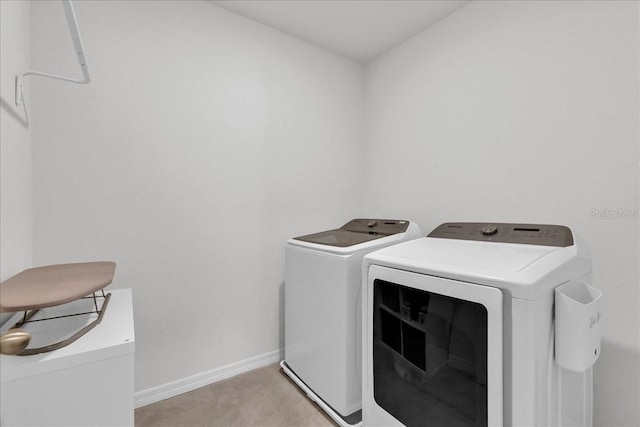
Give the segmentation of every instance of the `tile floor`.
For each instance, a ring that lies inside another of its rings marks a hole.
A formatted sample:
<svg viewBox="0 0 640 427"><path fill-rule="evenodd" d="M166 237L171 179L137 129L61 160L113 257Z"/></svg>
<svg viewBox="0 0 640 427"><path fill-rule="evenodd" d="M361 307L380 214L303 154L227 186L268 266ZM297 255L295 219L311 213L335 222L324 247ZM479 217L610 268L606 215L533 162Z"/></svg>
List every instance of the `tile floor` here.
<svg viewBox="0 0 640 427"><path fill-rule="evenodd" d="M174 427L190 426L261 427L333 427L338 426L283 373L278 364L273 364L169 399L139 408L135 410L135 427L167 426Z"/></svg>

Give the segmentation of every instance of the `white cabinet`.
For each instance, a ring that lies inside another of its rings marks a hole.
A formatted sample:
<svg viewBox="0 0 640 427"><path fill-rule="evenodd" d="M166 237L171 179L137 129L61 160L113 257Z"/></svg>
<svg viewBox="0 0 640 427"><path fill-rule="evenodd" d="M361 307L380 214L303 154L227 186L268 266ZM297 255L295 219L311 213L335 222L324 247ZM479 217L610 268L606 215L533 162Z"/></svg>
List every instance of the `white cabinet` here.
<svg viewBox="0 0 640 427"><path fill-rule="evenodd" d="M112 295L103 319L99 325L69 346L47 353L29 356L0 356L0 426L24 425L41 426L61 425L70 426L134 426L134 362L135 340L131 289L111 290ZM32 333L32 341L29 348L57 341L65 335L92 321L96 314L26 324L23 328ZM42 316L49 317L92 310L93 299L77 301L61 306L42 309ZM3 332L22 315L18 314L4 325Z"/></svg>

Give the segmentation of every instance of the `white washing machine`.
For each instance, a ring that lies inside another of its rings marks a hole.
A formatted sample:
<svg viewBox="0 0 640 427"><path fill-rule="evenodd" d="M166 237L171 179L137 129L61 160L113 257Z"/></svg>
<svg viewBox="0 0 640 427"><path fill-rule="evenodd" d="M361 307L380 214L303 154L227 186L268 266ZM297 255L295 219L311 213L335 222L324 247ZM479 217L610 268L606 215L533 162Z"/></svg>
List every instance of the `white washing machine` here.
<svg viewBox="0 0 640 427"><path fill-rule="evenodd" d="M362 259L365 254L377 249L420 237L421 232L417 224L407 220L367 219L354 219L340 228L290 239L285 246L286 263L285 282L285 360L280 363L284 372L340 425L358 425L361 420L361 306L360 296Z"/></svg>
<svg viewBox="0 0 640 427"><path fill-rule="evenodd" d="M600 292L591 287L591 259L587 248L567 227L548 225L511 224L445 223L425 237L370 253L363 262L363 426L575 426L592 426L592 366L600 354Z"/></svg>

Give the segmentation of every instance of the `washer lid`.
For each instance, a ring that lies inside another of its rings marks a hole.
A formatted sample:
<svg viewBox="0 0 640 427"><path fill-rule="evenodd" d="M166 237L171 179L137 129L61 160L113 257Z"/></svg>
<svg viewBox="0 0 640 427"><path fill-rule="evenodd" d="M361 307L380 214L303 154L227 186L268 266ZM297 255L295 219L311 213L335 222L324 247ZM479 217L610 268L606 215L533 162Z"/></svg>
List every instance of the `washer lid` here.
<svg viewBox="0 0 640 427"><path fill-rule="evenodd" d="M337 247L347 247L382 238L388 236L405 232L409 225L409 221L405 220L373 219L360 218L352 220L340 228L302 236L292 239L305 242Z"/></svg>

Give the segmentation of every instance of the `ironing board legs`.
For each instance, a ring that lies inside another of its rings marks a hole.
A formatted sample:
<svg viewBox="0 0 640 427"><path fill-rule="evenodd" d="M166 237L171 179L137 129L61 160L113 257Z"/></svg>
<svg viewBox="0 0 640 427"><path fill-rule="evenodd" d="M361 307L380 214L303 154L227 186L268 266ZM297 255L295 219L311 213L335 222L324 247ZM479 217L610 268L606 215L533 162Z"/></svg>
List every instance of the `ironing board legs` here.
<svg viewBox="0 0 640 427"><path fill-rule="evenodd" d="M64 340L46 346L24 350L16 355L20 356L26 356L48 352L62 348L74 342L92 329L100 323L103 317L112 293L107 293L104 298L98 317L92 322L76 332L74 335ZM17 327L26 322L37 313L40 309L35 309L26 314L23 320L13 327Z"/></svg>

